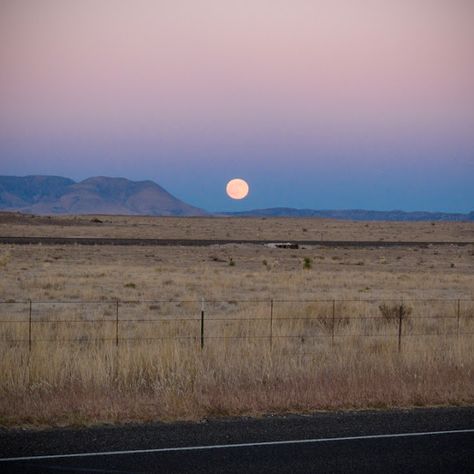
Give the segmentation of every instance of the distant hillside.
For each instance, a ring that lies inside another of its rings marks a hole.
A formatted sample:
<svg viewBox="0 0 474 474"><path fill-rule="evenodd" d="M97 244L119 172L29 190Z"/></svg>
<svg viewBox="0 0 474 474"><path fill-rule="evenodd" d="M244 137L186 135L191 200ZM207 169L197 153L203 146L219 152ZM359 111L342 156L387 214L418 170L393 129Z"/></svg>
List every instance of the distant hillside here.
<svg viewBox="0 0 474 474"><path fill-rule="evenodd" d="M144 181L136 182L123 178L93 177L77 183L67 178L52 176L30 176L24 177L0 176L0 210L12 210L38 214L114 214L137 215L182 216L194 216L207 215L205 211L187 204L173 196L153 181Z"/></svg>
<svg viewBox="0 0 474 474"><path fill-rule="evenodd" d="M176 216L198 216L209 215L206 211L192 206L176 198L153 181L131 181L125 178L93 177L77 183L69 178L54 176L28 176L24 177L8 176L0 176L0 210L46 215L51 214L112 214L135 215ZM310 217L362 221L474 221L474 211L468 214L433 212L378 211L362 210L322 210L283 208L279 207L238 212L219 213L219 215L250 217Z"/></svg>
<svg viewBox="0 0 474 474"><path fill-rule="evenodd" d="M75 184L73 180L66 178L54 176L29 176L25 177L7 176L0 176L0 208L4 209L8 208L13 209L19 209L38 202L53 202L66 192L68 187Z"/></svg>
<svg viewBox="0 0 474 474"><path fill-rule="evenodd" d="M414 212L407 212L398 210L390 211L348 210L319 210L305 209L283 208L269 208L238 212L229 212L224 214L229 216L252 217L311 217L361 221L474 221L474 211L468 214L418 211Z"/></svg>

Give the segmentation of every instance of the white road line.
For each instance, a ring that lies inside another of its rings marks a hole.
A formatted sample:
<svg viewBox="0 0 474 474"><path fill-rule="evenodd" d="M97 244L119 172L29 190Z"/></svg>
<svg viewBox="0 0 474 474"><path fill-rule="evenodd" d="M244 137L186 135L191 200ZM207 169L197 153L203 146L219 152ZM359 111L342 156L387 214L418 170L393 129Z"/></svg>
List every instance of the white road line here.
<svg viewBox="0 0 474 474"><path fill-rule="evenodd" d="M78 458L100 456L129 455L138 454L163 453L185 451L211 450L220 449L287 445L318 443L348 441L378 439L411 437L432 436L452 434L470 433L474 433L474 429L462 429L457 430L422 432L387 434L371 435L344 437L323 438L296 440L275 441L248 443L196 446L163 448L131 450L100 452L94 452L70 454L45 455L4 458L0 458L0 462L13 461L29 461L49 459L70 458Z"/></svg>

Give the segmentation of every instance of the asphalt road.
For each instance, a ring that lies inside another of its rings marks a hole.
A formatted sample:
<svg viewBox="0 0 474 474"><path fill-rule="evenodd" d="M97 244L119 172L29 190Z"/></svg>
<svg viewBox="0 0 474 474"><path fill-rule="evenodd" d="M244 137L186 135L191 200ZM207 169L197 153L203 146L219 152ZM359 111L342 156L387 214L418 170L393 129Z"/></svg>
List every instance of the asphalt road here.
<svg viewBox="0 0 474 474"><path fill-rule="evenodd" d="M80 237L13 237L0 237L0 244L31 245L43 244L44 245L115 245L138 246L204 246L234 244L249 244L262 245L274 243L276 241L262 240L235 240L229 239L225 240L213 239L162 239L118 238ZM291 243L301 246L348 247L360 248L373 247L424 247L444 245L455 246L464 246L474 244L473 241L398 241L333 241L311 240L292 240Z"/></svg>
<svg viewBox="0 0 474 474"><path fill-rule="evenodd" d="M0 473L50 473L65 472L136 473L150 472L167 473L259 472L286 473L330 472L437 473L474 473L474 408L397 410L391 411L317 413L305 416L266 417L261 419L218 420L197 423L154 424L96 428L35 431L20 430L0 431Z"/></svg>

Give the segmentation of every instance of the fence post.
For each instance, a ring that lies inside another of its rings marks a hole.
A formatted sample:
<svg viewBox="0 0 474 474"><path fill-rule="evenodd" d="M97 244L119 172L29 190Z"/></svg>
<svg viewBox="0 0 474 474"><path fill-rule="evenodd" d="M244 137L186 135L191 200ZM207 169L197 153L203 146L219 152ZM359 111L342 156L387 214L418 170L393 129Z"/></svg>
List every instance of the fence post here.
<svg viewBox="0 0 474 474"><path fill-rule="evenodd" d="M32 348L32 302L30 298L29 301L29 323L28 338L29 348L29 352L31 352Z"/></svg>
<svg viewBox="0 0 474 474"><path fill-rule="evenodd" d="M200 337L200 341L201 351L204 347L204 298L202 298L201 305L201 322L200 331L201 335Z"/></svg>
<svg viewBox="0 0 474 474"><path fill-rule="evenodd" d="M457 338L459 338L460 332L460 299L458 299L457 302Z"/></svg>
<svg viewBox="0 0 474 474"><path fill-rule="evenodd" d="M272 350L273 346L273 307L274 303L272 298L270 301L270 350Z"/></svg>
<svg viewBox="0 0 474 474"><path fill-rule="evenodd" d="M117 298L116 303L116 314L115 341L117 348L119 344L119 301Z"/></svg>
<svg viewBox="0 0 474 474"><path fill-rule="evenodd" d="M336 302L334 298L333 300L332 305L332 344L334 347L335 331L335 306Z"/></svg>
<svg viewBox="0 0 474 474"><path fill-rule="evenodd" d="M404 308L402 303L399 307L399 318L398 337L398 352L401 352L402 331L402 322L404 314Z"/></svg>

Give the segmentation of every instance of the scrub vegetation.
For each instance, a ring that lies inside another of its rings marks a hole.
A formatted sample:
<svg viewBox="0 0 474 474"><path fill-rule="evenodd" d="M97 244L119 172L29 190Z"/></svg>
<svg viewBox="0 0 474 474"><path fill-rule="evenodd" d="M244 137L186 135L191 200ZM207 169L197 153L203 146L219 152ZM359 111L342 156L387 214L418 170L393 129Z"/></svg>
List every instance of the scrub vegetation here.
<svg viewBox="0 0 474 474"><path fill-rule="evenodd" d="M49 426L117 422L187 419L195 420L207 417L337 409L474 404L474 302L474 245L452 246L437 245L384 248L328 248L315 245L297 249L276 249L254 244L198 247L73 246L5 245L0 246L0 404L0 424L4 426ZM353 223L306 219L217 219L131 218L99 216L102 223L91 222L91 218L31 218L0 224L0 235L68 235L182 238L221 238L224 230L233 238L290 240L306 229L301 239L315 240L322 228L329 236L339 228L338 240L369 240L370 236L392 240L474 240L474 224L413 224ZM33 300L33 342L30 352L28 344L28 299ZM200 347L200 309L206 310L205 345ZM397 340L400 305L403 309L403 339L400 353ZM117 347L115 319L119 299L119 343ZM161 324L137 320L165 318ZM426 234L437 227L441 234ZM312 268L303 268L306 257ZM238 263L229 269L229 261Z"/></svg>

